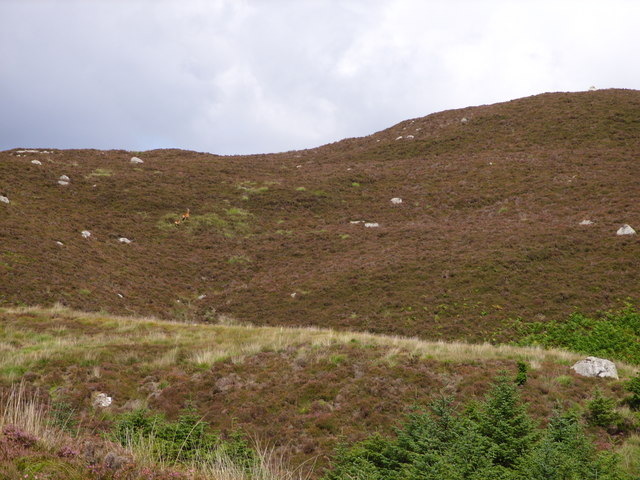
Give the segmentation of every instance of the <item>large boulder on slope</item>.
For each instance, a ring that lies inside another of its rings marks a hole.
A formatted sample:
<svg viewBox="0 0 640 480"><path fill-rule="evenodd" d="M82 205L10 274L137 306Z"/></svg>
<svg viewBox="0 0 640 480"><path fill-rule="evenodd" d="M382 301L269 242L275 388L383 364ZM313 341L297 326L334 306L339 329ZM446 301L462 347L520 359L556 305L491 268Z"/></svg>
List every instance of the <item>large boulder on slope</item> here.
<svg viewBox="0 0 640 480"><path fill-rule="evenodd" d="M617 369L614 363L609 360L590 356L583 360L576 362L571 368L579 375L588 377L611 378L618 379Z"/></svg>

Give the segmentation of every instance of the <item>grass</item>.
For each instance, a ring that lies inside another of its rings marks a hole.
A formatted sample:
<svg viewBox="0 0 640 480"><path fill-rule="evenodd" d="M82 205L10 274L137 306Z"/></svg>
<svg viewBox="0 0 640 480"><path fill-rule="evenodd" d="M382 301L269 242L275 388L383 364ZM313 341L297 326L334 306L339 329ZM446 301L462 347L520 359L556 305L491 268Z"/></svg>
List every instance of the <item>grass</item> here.
<svg viewBox="0 0 640 480"><path fill-rule="evenodd" d="M3 454L0 460L0 478L64 480L82 480L88 478L118 478L124 480L145 479L168 480L201 480L214 478L218 480L304 480L310 478L312 469L292 469L274 449L257 444L253 450L244 440L240 443L219 442L217 446L181 462L158 455L164 450L157 447L168 445L166 437L161 438L155 429L145 436L126 435L122 447L80 431L72 435L53 425L50 407L28 389L24 383L13 385L7 394L0 398L0 442ZM178 455L193 447L189 432L177 451ZM244 452L255 452L250 462L240 462L238 456ZM87 445L91 446L92 454L80 454ZM160 423L166 427L179 428L178 424ZM111 458L121 458L119 466L115 466ZM191 429L201 430L199 420ZM233 444L245 450L229 449Z"/></svg>
<svg viewBox="0 0 640 480"><path fill-rule="evenodd" d="M0 348L0 369L27 369L40 361L51 361L64 356L77 357L86 362L102 359L110 347L134 341L143 352L153 346L172 347L158 358L150 354L133 354L135 358L158 364L166 363L170 358L178 358L177 349L192 350L209 344L208 338L215 338L216 350L205 350L192 356L190 361L197 365L205 357L210 364L212 358L241 360L245 356L268 350L282 350L292 346L307 345L311 347L324 347L354 344L373 345L411 356L458 362L497 360L520 360L540 363L548 361L570 363L582 359L582 355L564 350L507 345L473 344L459 342L429 341L413 338L340 331L316 328L256 327L221 325L187 324L180 322L140 317L125 317L77 312L59 306L48 309L25 307L4 310L4 315L33 316L37 318L55 318L59 316L76 320L91 333L87 335L70 328L58 328L43 336L23 330L28 325L5 325ZM633 369L622 364L621 369ZM17 343L21 348L13 347Z"/></svg>
<svg viewBox="0 0 640 480"><path fill-rule="evenodd" d="M105 428L110 418L142 406L156 409L174 419L186 405L191 405L218 430L225 431L240 427L252 436L277 442L278 450L297 465L321 455L325 460L341 435L353 442L378 429L389 434L403 412L441 392L456 391L467 399L484 393L493 375L506 368L515 372L518 361L529 365L528 378L523 391L536 413L544 419L558 402L579 402L592 393L592 380L574 376L568 367L583 356L558 349L436 341L326 329L242 326L236 320L215 312L217 324L187 323L147 317L129 317L79 312L59 306L49 309L26 307L0 310L3 328L0 334L0 385L6 388L26 374L33 388L56 392L51 401L77 430ZM633 366L618 364L621 381L602 384L603 392L610 397L621 394L619 384L636 372ZM114 400L109 412L96 412L87 402L94 391L107 392ZM136 460L143 467L159 461L151 458ZM134 455L143 456L145 446L137 445L142 450ZM304 445L299 450L285 445Z"/></svg>

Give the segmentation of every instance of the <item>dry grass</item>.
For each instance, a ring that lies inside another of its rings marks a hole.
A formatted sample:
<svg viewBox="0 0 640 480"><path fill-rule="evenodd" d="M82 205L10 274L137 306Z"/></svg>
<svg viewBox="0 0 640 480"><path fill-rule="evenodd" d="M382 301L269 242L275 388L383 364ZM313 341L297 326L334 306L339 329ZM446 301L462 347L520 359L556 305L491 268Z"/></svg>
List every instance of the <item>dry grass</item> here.
<svg viewBox="0 0 640 480"><path fill-rule="evenodd" d="M22 326L14 329L8 324L5 328L5 337L20 336L20 349L6 340L0 354L0 367L5 369L5 380L15 380L19 375L20 369L43 360L74 356L86 362L99 362L104 355L111 355L110 349L125 344L135 344L137 348L117 354L120 362L143 362L153 367L165 367L181 361L180 352L186 352L185 362L200 366L209 366L227 359L238 362L259 352L284 350L289 347L304 347L299 354L303 356L334 345L362 344L386 349L386 358L390 360L399 355L405 355L444 362L460 362L500 360L523 360L535 369L545 362L571 364L582 358L582 355L558 349L439 341L432 342L419 339L315 328L256 327L248 326L192 324L146 317L107 316L102 314L78 312L58 306L54 308L22 307L3 310L7 315L34 315L52 319L61 318L74 319L90 333L83 334L75 330L58 328L50 335L27 334ZM619 363L618 368L623 375L635 371L633 367ZM162 348L151 354L153 346Z"/></svg>

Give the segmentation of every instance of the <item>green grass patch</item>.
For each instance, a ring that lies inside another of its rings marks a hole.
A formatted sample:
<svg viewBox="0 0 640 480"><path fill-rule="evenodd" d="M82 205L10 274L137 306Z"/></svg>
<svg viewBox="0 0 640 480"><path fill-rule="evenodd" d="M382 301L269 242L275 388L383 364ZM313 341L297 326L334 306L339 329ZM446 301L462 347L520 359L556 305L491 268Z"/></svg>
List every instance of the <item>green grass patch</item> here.
<svg viewBox="0 0 640 480"><path fill-rule="evenodd" d="M112 170L103 168L97 168L87 176L90 177L109 177L113 175L113 174Z"/></svg>
<svg viewBox="0 0 640 480"><path fill-rule="evenodd" d="M617 312L607 312L595 317L591 317L575 312L565 321L534 322L520 326L520 334L524 336L517 344L524 345L539 345L546 348L553 347L559 347L591 355L621 360L636 365L640 365L640 313L634 306L628 305L623 309Z"/></svg>

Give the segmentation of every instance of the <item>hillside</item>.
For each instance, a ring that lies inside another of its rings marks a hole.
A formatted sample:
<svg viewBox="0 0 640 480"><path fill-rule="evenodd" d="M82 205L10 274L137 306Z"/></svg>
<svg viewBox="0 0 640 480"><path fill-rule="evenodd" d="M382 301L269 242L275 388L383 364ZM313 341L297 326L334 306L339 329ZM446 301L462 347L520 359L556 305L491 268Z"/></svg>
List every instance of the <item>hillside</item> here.
<svg viewBox="0 0 640 480"><path fill-rule="evenodd" d="M640 259L637 236L616 237L616 230L625 223L640 229L637 174L640 156L640 91L606 90L590 92L545 94L494 105L447 111L407 121L367 137L346 140L314 149L276 154L226 157L180 150L158 150L143 152L80 150L0 151L0 192L10 203L0 203L0 305L51 305L57 302L76 309L214 322L230 317L257 325L315 326L446 339L486 340L511 338L513 320L561 319L577 308L587 313L619 307L627 298L637 302ZM188 207L191 219L179 225L173 224ZM57 183L62 174L70 178L68 186ZM370 229L355 221L378 223ZM92 232L87 240L80 235L83 229ZM134 154L145 163L130 163ZM131 240L131 244L119 243L120 236Z"/></svg>
<svg viewBox="0 0 640 480"><path fill-rule="evenodd" d="M101 314L86 314L57 307L53 309L22 308L0 311L0 431L0 478L23 478L24 473L50 474L54 479L117 478L173 479L180 478L236 479L228 476L162 476L159 464L151 468L158 476L106 469L103 476L98 473L72 475L69 471L87 472L87 462L107 462L104 449L101 457L86 452L87 445L100 445L112 438L123 420L143 407L175 420L186 407L227 439L237 432L268 446L293 465L312 470L314 479L322 473L339 442L354 443L375 432L388 436L405 415L445 395L453 396L460 407L483 398L498 373L516 374L518 361L526 365L527 375L520 392L536 422L545 423L558 406L586 411L586 403L598 390L622 405L629 395L624 384L638 369L618 362L621 381L579 377L569 367L584 356L560 350L436 342L326 330L186 324L149 318L117 317ZM13 402L7 401L8 385L21 379L23 383L22 403L38 397L47 410L39 415L63 430L47 441L40 441L34 451L7 449L7 425L12 422L35 434L33 406L21 415L7 415ZM597 435L599 448L622 451L637 442L637 416L626 407L624 422L614 429L592 428L590 434ZM106 409L95 406L96 394L107 394L112 401ZM121 454L145 465L145 456L134 450ZM11 466L16 469L16 477L1 475ZM60 455L61 447L76 454ZM163 462L162 468L171 467L172 462Z"/></svg>

